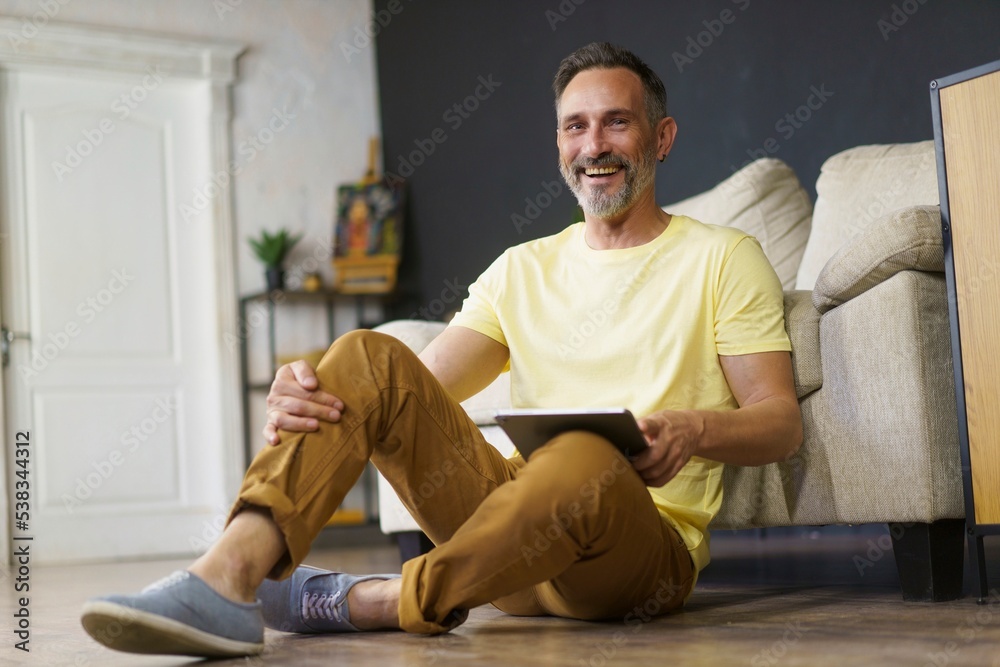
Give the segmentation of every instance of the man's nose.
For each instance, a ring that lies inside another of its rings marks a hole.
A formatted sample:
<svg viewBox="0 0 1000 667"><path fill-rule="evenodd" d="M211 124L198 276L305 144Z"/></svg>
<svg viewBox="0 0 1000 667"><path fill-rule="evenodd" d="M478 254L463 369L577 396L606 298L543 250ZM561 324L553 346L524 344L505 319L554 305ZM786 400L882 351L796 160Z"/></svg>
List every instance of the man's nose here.
<svg viewBox="0 0 1000 667"><path fill-rule="evenodd" d="M611 152L611 147L603 127L597 126L588 129L582 149L583 156L595 159L603 155Z"/></svg>

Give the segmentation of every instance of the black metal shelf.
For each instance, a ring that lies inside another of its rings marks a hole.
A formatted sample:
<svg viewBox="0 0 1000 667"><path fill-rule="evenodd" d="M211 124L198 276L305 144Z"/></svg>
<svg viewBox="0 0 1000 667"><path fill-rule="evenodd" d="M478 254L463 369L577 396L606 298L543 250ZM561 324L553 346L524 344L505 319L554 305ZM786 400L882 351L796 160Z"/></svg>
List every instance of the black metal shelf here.
<svg viewBox="0 0 1000 667"><path fill-rule="evenodd" d="M354 304L358 329L374 328L383 322L364 319L365 304L378 301L383 310L398 298L398 293L372 294L347 294L330 290L309 291L297 290L274 290L257 292L245 295L239 299L241 389L244 433L244 465L248 466L253 457L253 449L250 419L250 397L253 392L268 392L277 369L276 318L277 306L288 304L312 306L322 305L326 308L328 341L332 343L335 337L335 307L338 302L350 301ZM271 381L251 381L249 371L248 328L248 307L253 304L264 304L267 323L268 353ZM375 479L374 472L369 464L360 481L364 488L366 522L358 526L374 524L376 514L374 505L375 489ZM353 524L337 524L339 529Z"/></svg>

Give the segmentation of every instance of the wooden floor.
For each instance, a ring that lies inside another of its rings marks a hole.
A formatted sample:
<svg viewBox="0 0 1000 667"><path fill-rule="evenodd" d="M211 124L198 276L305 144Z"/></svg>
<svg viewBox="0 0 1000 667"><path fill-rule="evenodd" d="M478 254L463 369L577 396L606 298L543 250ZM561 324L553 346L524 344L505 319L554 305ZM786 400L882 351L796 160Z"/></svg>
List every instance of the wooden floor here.
<svg viewBox="0 0 1000 667"><path fill-rule="evenodd" d="M978 606L971 597L951 603L923 604L901 602L891 551L876 559L878 534L870 532L775 536L762 539L717 535L713 542L714 558L684 612L639 625L581 622L550 618L513 618L486 606L472 610L468 621L450 634L437 637L410 636L400 632L310 637L267 632L267 652L257 658L212 662L222 665L378 665L563 665L570 667L617 665L744 665L757 666L834 665L965 665L1000 667L1000 604ZM187 563L180 560L35 568L32 572L30 655L12 648L13 585L6 579L2 596L0 665L73 666L189 665L203 662L186 659L137 656L108 651L87 638L78 621L79 607L88 596L133 591ZM391 546L314 550L309 563L356 572L399 571L399 559ZM994 590L1000 589L1000 561L991 550L990 572ZM870 560L861 577L854 556Z"/></svg>

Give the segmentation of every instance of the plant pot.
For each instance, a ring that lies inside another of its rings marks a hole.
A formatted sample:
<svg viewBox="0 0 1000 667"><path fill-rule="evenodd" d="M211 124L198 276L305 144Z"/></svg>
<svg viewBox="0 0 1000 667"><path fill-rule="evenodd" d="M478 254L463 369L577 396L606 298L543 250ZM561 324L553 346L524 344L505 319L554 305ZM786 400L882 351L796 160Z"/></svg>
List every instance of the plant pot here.
<svg viewBox="0 0 1000 667"><path fill-rule="evenodd" d="M283 290L284 288L285 271L280 267L267 267L266 270L267 291Z"/></svg>

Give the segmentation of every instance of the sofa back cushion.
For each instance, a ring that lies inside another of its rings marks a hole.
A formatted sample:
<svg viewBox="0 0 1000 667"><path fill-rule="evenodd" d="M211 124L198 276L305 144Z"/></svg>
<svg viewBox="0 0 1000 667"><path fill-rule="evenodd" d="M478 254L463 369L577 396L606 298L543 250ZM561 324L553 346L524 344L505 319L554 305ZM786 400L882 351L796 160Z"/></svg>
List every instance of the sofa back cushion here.
<svg viewBox="0 0 1000 667"><path fill-rule="evenodd" d="M664 207L667 212L691 217L703 223L737 228L756 237L775 270L784 289L792 289L796 275L810 232L811 201L791 168L779 159L765 158L751 163L708 191Z"/></svg>
<svg viewBox="0 0 1000 667"><path fill-rule="evenodd" d="M795 289L811 290L824 266L845 243L865 231L877 220L896 209L920 205L937 205L939 201L935 154L933 140L918 143L862 146L846 150L829 158L823 165L816 185L817 197L812 220L812 230L798 271Z"/></svg>

